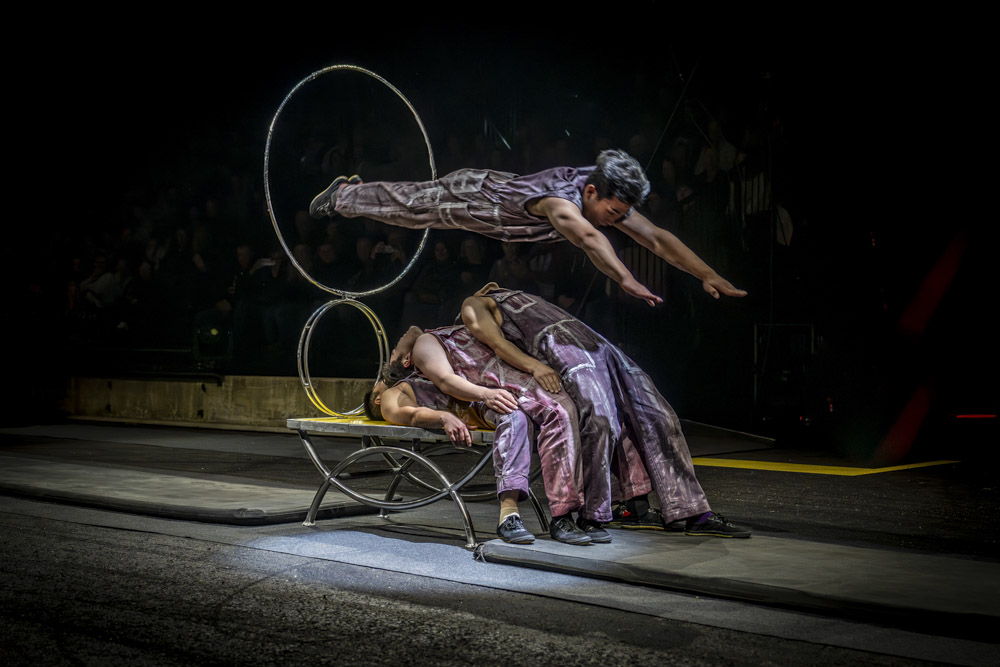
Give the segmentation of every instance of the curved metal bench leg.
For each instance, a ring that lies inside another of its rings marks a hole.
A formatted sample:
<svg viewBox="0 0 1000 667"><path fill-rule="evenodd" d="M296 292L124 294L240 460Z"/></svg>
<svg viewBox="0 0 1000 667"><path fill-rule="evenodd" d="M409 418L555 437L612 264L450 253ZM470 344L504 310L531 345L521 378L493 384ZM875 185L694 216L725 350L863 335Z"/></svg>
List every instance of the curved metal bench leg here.
<svg viewBox="0 0 1000 667"><path fill-rule="evenodd" d="M323 499L331 484L328 477L320 486L315 495L308 511L307 516L302 525L311 527L315 525L315 518L322 500Z"/></svg>
<svg viewBox="0 0 1000 667"><path fill-rule="evenodd" d="M320 458L308 435L304 430L297 431L307 453L316 468L324 478L324 482L320 486L315 494L303 525L306 526L314 526L316 514L323 499L330 486L329 476L330 472L323 463Z"/></svg>
<svg viewBox="0 0 1000 667"><path fill-rule="evenodd" d="M443 472L434 463L421 453L388 446L378 446L360 450L349 455L342 461L327 475L323 486L317 494L319 498L330 484L352 499L380 510L393 509L405 510L425 506L449 496L456 504L462 517L466 536L466 548L473 549L477 546L473 522L467 507L458 491L479 472L488 459L487 455L460 479L452 483ZM396 502L389 500L380 500L363 495L351 489L338 479L338 475L358 459L371 454L389 454L409 459L400 466L401 468L414 461L418 462L440 481L441 487L437 492L418 500ZM318 510L318 501L314 500L314 504Z"/></svg>
<svg viewBox="0 0 1000 667"><path fill-rule="evenodd" d="M409 458L401 464L396 463L391 456L384 457L393 467L394 476L387 488L384 498L386 501L390 501L394 495L399 484L406 476L407 471L412 465L415 459ZM413 440L413 448L415 452L419 442L419 440Z"/></svg>
<svg viewBox="0 0 1000 667"><path fill-rule="evenodd" d="M452 487L450 490L451 497L458 507L463 519L466 536L466 542L465 549L474 550L478 545L476 539L474 525L470 514L465 503L458 492Z"/></svg>
<svg viewBox="0 0 1000 667"><path fill-rule="evenodd" d="M467 541L464 548L475 549L478 545L475 535L475 530L471 516L465 503L456 489L455 483L449 483L442 474L438 473L438 476L443 483L451 498L457 505L463 521ZM390 502L394 495L400 481L406 478L408 470L417 459L410 457L400 465L388 487L384 498L386 502ZM382 508L379 513L381 518L388 518L388 509ZM420 441L415 441L414 446L415 448Z"/></svg>
<svg viewBox="0 0 1000 667"><path fill-rule="evenodd" d="M538 519L542 529L545 533L549 531L550 526L544 510L536 496L529 487L528 493L528 497Z"/></svg>

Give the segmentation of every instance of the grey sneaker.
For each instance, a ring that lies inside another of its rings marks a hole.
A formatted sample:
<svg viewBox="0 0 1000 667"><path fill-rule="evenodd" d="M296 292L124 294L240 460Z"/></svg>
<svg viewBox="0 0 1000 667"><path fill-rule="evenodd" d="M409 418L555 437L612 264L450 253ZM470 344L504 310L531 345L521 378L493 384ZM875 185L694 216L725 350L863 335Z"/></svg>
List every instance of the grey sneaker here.
<svg viewBox="0 0 1000 667"><path fill-rule="evenodd" d="M551 523L550 530L550 536L555 540L569 544L576 545L586 545L592 542L591 537L586 533L577 528L572 519L567 515Z"/></svg>
<svg viewBox="0 0 1000 667"><path fill-rule="evenodd" d="M335 206L338 192L341 186L347 184L359 184L363 181L356 175L349 177L343 176L339 176L323 191L314 197L310 205L309 210L310 217L314 219L320 219L324 217L332 217L336 215L335 210Z"/></svg>
<svg viewBox="0 0 1000 667"><path fill-rule="evenodd" d="M592 542L597 543L608 543L612 541L612 537L602 526L599 522L581 517L580 515L577 520L576 524L579 529L589 536Z"/></svg>
<svg viewBox="0 0 1000 667"><path fill-rule="evenodd" d="M520 516L516 514L511 514L497 528L497 535L506 542L517 544L529 544L534 542L535 538L524 526Z"/></svg>

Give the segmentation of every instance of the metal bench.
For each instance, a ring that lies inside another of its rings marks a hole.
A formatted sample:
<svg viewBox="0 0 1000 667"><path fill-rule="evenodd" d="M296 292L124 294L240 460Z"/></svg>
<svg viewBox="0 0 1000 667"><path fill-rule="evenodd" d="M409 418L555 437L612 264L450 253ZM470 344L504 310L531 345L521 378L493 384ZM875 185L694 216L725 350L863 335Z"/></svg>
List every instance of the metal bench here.
<svg viewBox="0 0 1000 667"><path fill-rule="evenodd" d="M400 511L422 507L446 498L454 502L463 520L466 536L466 548L473 549L477 546L473 522L465 502L496 499L495 489L462 491L486 465L491 465L494 431L472 430L473 447L455 446L443 431L433 430L369 420L363 417L340 416L316 418L292 418L287 420L287 426L298 433L309 457L323 478L310 506L304 525L313 527L320 504L331 485L352 499L380 510L380 516L386 517L390 510ZM351 464L368 457L382 457L392 477L382 497L369 496L350 488L341 477ZM362 446L331 468L323 462L310 437L310 433L332 436L359 437ZM428 456L445 448L476 455L476 461L459 479L452 481ZM400 482L405 481L428 493L415 499L404 499L396 496ZM534 493L529 490L529 498L543 530L548 531L548 522L543 509ZM420 477L414 469L415 464L422 466L431 476L430 480ZM408 446L385 445L385 440L409 442Z"/></svg>

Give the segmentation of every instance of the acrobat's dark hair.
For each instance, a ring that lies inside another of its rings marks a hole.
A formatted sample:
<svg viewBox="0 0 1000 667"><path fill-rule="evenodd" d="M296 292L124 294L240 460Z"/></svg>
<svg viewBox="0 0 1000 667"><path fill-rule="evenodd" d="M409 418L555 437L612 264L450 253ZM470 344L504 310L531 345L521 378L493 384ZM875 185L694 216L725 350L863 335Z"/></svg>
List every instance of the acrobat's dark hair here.
<svg viewBox="0 0 1000 667"><path fill-rule="evenodd" d="M599 154L596 161L596 167L585 183L594 185L600 198L615 197L632 208L643 204L650 190L650 184L640 164L631 156L624 151L615 149L607 149Z"/></svg>
<svg viewBox="0 0 1000 667"><path fill-rule="evenodd" d="M383 364L380 375L380 379L386 383L387 387L392 387L398 382L412 375L415 369L412 367L406 367L399 361L391 361ZM373 390L367 392L364 397L363 406L365 414L368 418L373 420L384 421L384 419L380 405L374 403Z"/></svg>
<svg viewBox="0 0 1000 667"><path fill-rule="evenodd" d="M370 390L365 393L363 404L365 414L368 419L376 421L384 421L380 405L374 402L373 390Z"/></svg>
<svg viewBox="0 0 1000 667"><path fill-rule="evenodd" d="M380 376L382 380L386 382L387 386L391 387L398 382L412 375L415 370L412 366L408 367L404 366L400 360L385 362L382 367Z"/></svg>

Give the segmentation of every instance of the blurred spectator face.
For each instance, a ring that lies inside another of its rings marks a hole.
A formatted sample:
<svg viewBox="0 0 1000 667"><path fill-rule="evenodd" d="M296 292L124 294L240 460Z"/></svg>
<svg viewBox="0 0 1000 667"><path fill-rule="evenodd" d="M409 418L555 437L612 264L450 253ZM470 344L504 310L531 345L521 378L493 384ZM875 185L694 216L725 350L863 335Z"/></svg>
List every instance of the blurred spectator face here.
<svg viewBox="0 0 1000 667"><path fill-rule="evenodd" d="M388 244L397 250L404 250L408 234L403 230L399 229L395 229L389 233L387 240Z"/></svg>
<svg viewBox="0 0 1000 667"><path fill-rule="evenodd" d="M332 264L336 260L335 251L333 245L329 243L324 243L317 248L317 256L320 261L325 264Z"/></svg>
<svg viewBox="0 0 1000 667"><path fill-rule="evenodd" d="M677 171L673 162L668 157L662 161L662 175L665 183L666 183L671 187L675 187L677 179Z"/></svg>
<svg viewBox="0 0 1000 667"><path fill-rule="evenodd" d="M253 262L254 254L252 247L246 244L242 244L237 247L237 259L241 268L245 269L249 269Z"/></svg>
<svg viewBox="0 0 1000 667"><path fill-rule="evenodd" d="M441 241L435 242L434 251L434 256L436 261L441 263L445 262L449 259L450 253L446 244Z"/></svg>
<svg viewBox="0 0 1000 667"><path fill-rule="evenodd" d="M483 261L483 250L482 246L477 239L471 238L467 238L462 242L461 253L466 262L470 264L481 264Z"/></svg>

